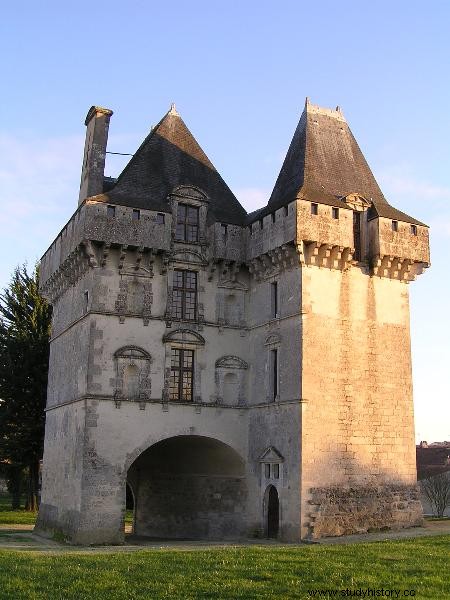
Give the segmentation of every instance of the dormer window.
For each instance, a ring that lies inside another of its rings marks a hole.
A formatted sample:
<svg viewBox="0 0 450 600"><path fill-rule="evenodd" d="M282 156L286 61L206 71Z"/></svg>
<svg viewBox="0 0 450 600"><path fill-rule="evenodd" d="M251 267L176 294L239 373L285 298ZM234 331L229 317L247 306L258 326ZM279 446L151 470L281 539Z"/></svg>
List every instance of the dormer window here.
<svg viewBox="0 0 450 600"><path fill-rule="evenodd" d="M198 242L199 224L199 208L180 203L179 202L177 210L176 241L192 242Z"/></svg>

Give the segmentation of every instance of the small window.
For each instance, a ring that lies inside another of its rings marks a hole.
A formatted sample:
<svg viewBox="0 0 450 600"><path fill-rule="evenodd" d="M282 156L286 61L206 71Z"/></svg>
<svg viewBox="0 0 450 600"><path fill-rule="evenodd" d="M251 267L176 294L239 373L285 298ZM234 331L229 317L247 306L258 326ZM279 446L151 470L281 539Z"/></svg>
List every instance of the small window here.
<svg viewBox="0 0 450 600"><path fill-rule="evenodd" d="M397 232L398 230L398 221L394 221L393 219L392 224L392 231Z"/></svg>
<svg viewBox="0 0 450 600"><path fill-rule="evenodd" d="M280 465L276 463L277 464L273 464L273 478L275 479L279 479L280 473Z"/></svg>
<svg viewBox="0 0 450 600"><path fill-rule="evenodd" d="M161 225L165 224L165 214L163 213L157 213L156 218L156 223Z"/></svg>
<svg viewBox="0 0 450 600"><path fill-rule="evenodd" d="M115 206L108 205L107 208L107 216L110 217L115 217L115 215L116 211Z"/></svg>
<svg viewBox="0 0 450 600"><path fill-rule="evenodd" d="M88 312L89 304L89 291L86 290L84 293L84 308L83 306L84 313L86 313Z"/></svg>
<svg viewBox="0 0 450 600"><path fill-rule="evenodd" d="M284 216L288 216L288 206L285 206L284 209Z"/></svg>
<svg viewBox="0 0 450 600"><path fill-rule="evenodd" d="M271 214L272 223L275 223L276 219L276 214L274 213L276 212L272 213Z"/></svg>
<svg viewBox="0 0 450 600"><path fill-rule="evenodd" d="M264 223L263 219L260 219L259 221L260 229L263 229Z"/></svg>
<svg viewBox="0 0 450 600"><path fill-rule="evenodd" d="M314 215L318 215L318 204L316 203L311 203L311 214Z"/></svg>
<svg viewBox="0 0 450 600"><path fill-rule="evenodd" d="M415 236L417 236L417 226L413 224L411 226L411 234Z"/></svg>
<svg viewBox="0 0 450 600"><path fill-rule="evenodd" d="M140 210L137 209L133 209L132 217L133 221L141 220L140 219Z"/></svg>
<svg viewBox="0 0 450 600"><path fill-rule="evenodd" d="M271 478L270 477L270 469L271 465L269 463L265 463L264 467L265 477L267 479Z"/></svg>
<svg viewBox="0 0 450 600"><path fill-rule="evenodd" d="M227 229L227 224L221 224L221 232L223 237L225 238L227 237L228 227Z"/></svg>
<svg viewBox="0 0 450 600"><path fill-rule="evenodd" d="M335 207L332 207L332 218L335 219L339 219L339 208Z"/></svg>
<svg viewBox="0 0 450 600"><path fill-rule="evenodd" d="M277 283L276 281L271 283L271 306L272 318L277 318L278 316L278 281Z"/></svg>

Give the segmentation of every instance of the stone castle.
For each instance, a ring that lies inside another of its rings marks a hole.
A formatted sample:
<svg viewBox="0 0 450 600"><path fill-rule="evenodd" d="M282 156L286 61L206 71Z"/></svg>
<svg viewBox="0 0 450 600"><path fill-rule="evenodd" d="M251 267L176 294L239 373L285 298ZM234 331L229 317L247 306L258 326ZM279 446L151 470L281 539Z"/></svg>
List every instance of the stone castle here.
<svg viewBox="0 0 450 600"><path fill-rule="evenodd" d="M409 283L429 265L428 226L392 207L382 194L339 108L330 111L307 102L267 206L247 215L173 107L152 130L117 179L103 177L111 110L93 106L89 111L78 208L41 259L41 291L53 306L53 317L41 504L37 527L43 533L59 532L76 544L123 542L126 486L134 498L134 533L159 538L229 539L257 536L290 541L420 524L422 517L416 482L409 320Z"/></svg>

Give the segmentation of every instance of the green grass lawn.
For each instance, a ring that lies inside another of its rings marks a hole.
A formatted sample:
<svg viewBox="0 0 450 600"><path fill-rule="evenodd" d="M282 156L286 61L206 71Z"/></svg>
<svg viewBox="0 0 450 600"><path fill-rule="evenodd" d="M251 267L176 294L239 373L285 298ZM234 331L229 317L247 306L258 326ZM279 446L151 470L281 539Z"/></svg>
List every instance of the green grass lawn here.
<svg viewBox="0 0 450 600"><path fill-rule="evenodd" d="M9 494L0 494L0 524L11 524L34 525L37 516L37 512L30 512L23 509L12 511L11 508L11 500ZM1 598L1 589L0 591L0 600Z"/></svg>
<svg viewBox="0 0 450 600"><path fill-rule="evenodd" d="M253 599L264 598L279 599L312 597L307 590L339 590L337 597L350 597L341 594L340 590L395 589L400 591L400 598L404 598L404 590L415 590L415 598L430 598L442 600L450 598L450 586L448 574L448 562L450 551L450 536L444 536L399 541L329 546L306 545L302 547L244 547L203 550L152 550L129 553L120 552L91 554L87 553L41 554L34 552L0 551L0 600L41 599L45 600L150 599Z"/></svg>

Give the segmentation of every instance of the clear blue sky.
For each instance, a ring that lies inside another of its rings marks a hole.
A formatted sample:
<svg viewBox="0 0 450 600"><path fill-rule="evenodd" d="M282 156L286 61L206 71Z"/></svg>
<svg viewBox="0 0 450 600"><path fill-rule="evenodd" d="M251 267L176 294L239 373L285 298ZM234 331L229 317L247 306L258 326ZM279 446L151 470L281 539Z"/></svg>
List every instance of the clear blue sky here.
<svg viewBox="0 0 450 600"><path fill-rule="evenodd" d="M449 157L450 123L450 4L446 0L379 2L334 1L310 2L154 1L38 2L17 0L2 5L0 43L2 80L0 126L0 288L6 285L14 265L27 261L32 264L44 251L76 207L83 147L85 114L92 103L113 109L109 150L131 153L174 100L181 115L226 181L249 211L266 203L307 96L318 105L334 107L339 103L388 200L397 207L431 225L432 268L410 286L417 437L428 441L450 439L449 377L450 367L449 279L450 239L450 180ZM123 165L117 160L107 163L107 174L117 175Z"/></svg>

